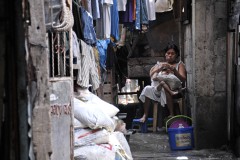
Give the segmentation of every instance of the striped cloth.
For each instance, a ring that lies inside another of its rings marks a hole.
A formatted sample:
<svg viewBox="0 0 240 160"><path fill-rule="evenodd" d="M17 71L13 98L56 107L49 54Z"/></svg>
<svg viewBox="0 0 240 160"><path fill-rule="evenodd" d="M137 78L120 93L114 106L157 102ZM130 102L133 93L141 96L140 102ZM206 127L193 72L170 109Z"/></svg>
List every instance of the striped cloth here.
<svg viewBox="0 0 240 160"><path fill-rule="evenodd" d="M95 60L93 48L85 43L84 41L80 40L81 50L82 48L81 57L81 70L79 70L77 78L77 84L81 86L82 87L88 88L90 83L92 84L94 90L98 89L100 84L99 76L98 71L97 65Z"/></svg>

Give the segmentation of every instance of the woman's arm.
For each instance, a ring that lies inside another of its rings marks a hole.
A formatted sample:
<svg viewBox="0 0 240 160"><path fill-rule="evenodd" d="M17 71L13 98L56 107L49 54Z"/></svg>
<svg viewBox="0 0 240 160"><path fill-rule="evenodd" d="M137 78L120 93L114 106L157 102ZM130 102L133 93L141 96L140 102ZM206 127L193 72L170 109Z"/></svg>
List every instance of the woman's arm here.
<svg viewBox="0 0 240 160"><path fill-rule="evenodd" d="M172 70L174 73L174 75L178 77L181 81L183 84L185 82L187 77L185 65L182 63L179 64L178 72L174 66L172 69Z"/></svg>
<svg viewBox="0 0 240 160"><path fill-rule="evenodd" d="M153 74L151 78L152 80L157 81L158 81L157 74L158 76L158 72L157 72L153 73Z"/></svg>
<svg viewBox="0 0 240 160"><path fill-rule="evenodd" d="M154 65L150 70L150 76L152 79L155 73L159 73L161 71L162 67L162 63L158 63Z"/></svg>
<svg viewBox="0 0 240 160"><path fill-rule="evenodd" d="M150 77L152 78L155 72L156 73L157 73L159 69L159 65L157 64L153 66L150 70Z"/></svg>

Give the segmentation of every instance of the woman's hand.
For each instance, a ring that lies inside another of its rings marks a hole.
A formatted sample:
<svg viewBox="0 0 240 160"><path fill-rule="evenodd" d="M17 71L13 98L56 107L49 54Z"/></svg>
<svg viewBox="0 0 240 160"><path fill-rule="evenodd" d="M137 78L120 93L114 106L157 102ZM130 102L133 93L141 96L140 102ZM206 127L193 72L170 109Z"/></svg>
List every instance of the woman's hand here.
<svg viewBox="0 0 240 160"><path fill-rule="evenodd" d="M169 64L169 69L173 72L175 73L176 72L176 68L174 66L170 65Z"/></svg>
<svg viewBox="0 0 240 160"><path fill-rule="evenodd" d="M161 65L161 69L164 70L171 70L172 71L175 67L166 63L164 63Z"/></svg>

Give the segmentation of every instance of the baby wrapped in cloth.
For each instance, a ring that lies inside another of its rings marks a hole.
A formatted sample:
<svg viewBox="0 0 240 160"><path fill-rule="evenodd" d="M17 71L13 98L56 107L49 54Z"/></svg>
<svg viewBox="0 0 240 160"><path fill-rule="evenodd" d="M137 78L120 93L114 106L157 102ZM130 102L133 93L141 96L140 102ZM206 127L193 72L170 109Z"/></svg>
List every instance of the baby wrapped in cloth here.
<svg viewBox="0 0 240 160"><path fill-rule="evenodd" d="M160 72L156 75L156 77L158 80L159 81L163 81L169 86L170 90L175 91L177 91L181 90L182 86L182 83L178 77L176 77L173 73L166 71L168 70L164 70Z"/></svg>
<svg viewBox="0 0 240 160"><path fill-rule="evenodd" d="M175 95L179 93L182 89L182 83L179 78L175 76L173 72L166 68L167 69L163 69L159 72L156 72L152 75L151 80L151 85L149 85L145 86L139 97L139 98L144 104L145 100L145 97L151 98L150 99L161 103L162 106L165 106L166 102L166 97L165 90L171 94L171 95ZM158 63L154 66L157 67L163 67L161 66L165 63L156 62Z"/></svg>

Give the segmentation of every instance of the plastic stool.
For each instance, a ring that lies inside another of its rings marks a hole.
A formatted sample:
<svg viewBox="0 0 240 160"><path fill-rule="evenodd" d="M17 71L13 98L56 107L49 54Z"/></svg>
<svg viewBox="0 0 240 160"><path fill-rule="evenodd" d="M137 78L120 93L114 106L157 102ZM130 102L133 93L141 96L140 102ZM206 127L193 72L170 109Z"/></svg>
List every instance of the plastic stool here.
<svg viewBox="0 0 240 160"><path fill-rule="evenodd" d="M133 119L132 125L132 129L134 129L135 126L138 126L141 131L141 133L147 133L148 129L147 130L148 125L152 125L153 121L153 118L148 118L147 121L143 122L145 123L140 122L140 119Z"/></svg>

